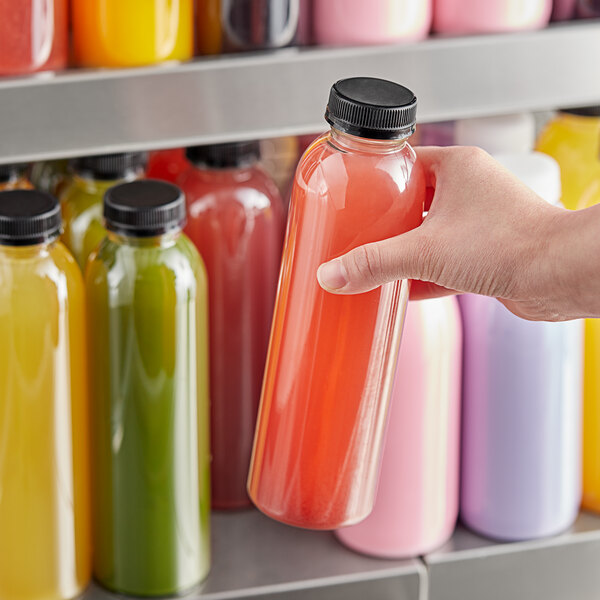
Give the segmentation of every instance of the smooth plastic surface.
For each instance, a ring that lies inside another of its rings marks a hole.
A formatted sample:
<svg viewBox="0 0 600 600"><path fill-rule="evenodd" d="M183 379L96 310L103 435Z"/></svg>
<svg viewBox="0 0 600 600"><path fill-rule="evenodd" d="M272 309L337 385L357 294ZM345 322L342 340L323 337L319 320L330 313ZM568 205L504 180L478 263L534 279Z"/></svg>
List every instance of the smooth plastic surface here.
<svg viewBox="0 0 600 600"><path fill-rule="evenodd" d="M461 296L465 337L465 359L463 404L461 517L464 523L479 533L499 540L517 540L554 535L568 528L576 518L581 497L581 427L582 325L580 321L560 323L531 322L519 319L495 299L481 296Z"/></svg>
<svg viewBox="0 0 600 600"><path fill-rule="evenodd" d="M97 248L106 235L102 213L102 201L106 191L123 180L108 181L79 176L75 174L71 176L60 197L64 228L62 236L62 240L72 253L84 273L88 256ZM134 179L137 174L132 171L127 179ZM139 171L138 176L143 175Z"/></svg>
<svg viewBox="0 0 600 600"><path fill-rule="evenodd" d="M421 40L427 36L431 27L432 11L432 0L313 0L313 31L315 42L322 45L356 45L389 44Z"/></svg>
<svg viewBox="0 0 600 600"><path fill-rule="evenodd" d="M201 54L214 54L222 52L247 51L285 47L295 42L298 30L301 6L306 0L198 0L197 12L198 49Z"/></svg>
<svg viewBox="0 0 600 600"><path fill-rule="evenodd" d="M435 32L457 35L465 34L494 33L539 29L545 27L550 19L552 8L552 0L484 0L434 0L433 28Z"/></svg>
<svg viewBox="0 0 600 600"><path fill-rule="evenodd" d="M462 328L458 302L455 296L408 303L407 311L392 393L389 421L377 494L373 510L365 520L353 526L338 530L335 534L345 545L362 553L389 558L418 556L438 547L451 537L458 513L461 383L462 371Z"/></svg>
<svg viewBox="0 0 600 600"><path fill-rule="evenodd" d="M425 197L424 176L411 147L404 141L374 142L332 131L317 139L306 152L296 173L278 291L248 489L253 502L267 515L292 525L317 529L332 529L361 521L372 509L389 398L408 290L408 282L395 282L356 296L339 296L323 291L315 275L320 264L362 244L396 235L420 225Z"/></svg>
<svg viewBox="0 0 600 600"><path fill-rule="evenodd" d="M20 75L38 71L62 69L66 67L68 55L68 0L0 0L0 75Z"/></svg>
<svg viewBox="0 0 600 600"><path fill-rule="evenodd" d="M74 53L74 58L78 65L89 67L120 67L146 65L173 60L187 60L193 56L194 34L194 9L192 0L126 0L72 0L72 22Z"/></svg>
<svg viewBox="0 0 600 600"><path fill-rule="evenodd" d="M562 202L566 208L572 209L583 208L593 203L594 183L600 181L600 117L575 115L567 113L558 113L546 126L537 141L536 149L553 157L560 165L562 177Z"/></svg>
<svg viewBox="0 0 600 600"><path fill-rule="evenodd" d="M209 566L210 453L209 448L207 286L205 270L194 246L183 234L175 233L157 238L123 238L110 232L86 268L90 352L94 359L91 371L94 492L94 576L103 586L121 593L144 596L174 595L194 586L206 576Z"/></svg>
<svg viewBox="0 0 600 600"><path fill-rule="evenodd" d="M88 402L83 283L76 263L62 244L56 242L45 245L17 247L0 246L0 337L3 347L0 365L0 534L0 597L4 599L35 600L61 600L73 598L83 592L90 578L91 564L89 467L88 460Z"/></svg>
<svg viewBox="0 0 600 600"><path fill-rule="evenodd" d="M189 215L186 232L199 250L208 271L210 330L211 443L212 450L211 481L213 507L224 509L244 507L250 504L246 489L247 478L274 305L282 247L284 226L282 202L274 182L256 165L239 168L213 169L192 167L180 178L179 184L186 195Z"/></svg>

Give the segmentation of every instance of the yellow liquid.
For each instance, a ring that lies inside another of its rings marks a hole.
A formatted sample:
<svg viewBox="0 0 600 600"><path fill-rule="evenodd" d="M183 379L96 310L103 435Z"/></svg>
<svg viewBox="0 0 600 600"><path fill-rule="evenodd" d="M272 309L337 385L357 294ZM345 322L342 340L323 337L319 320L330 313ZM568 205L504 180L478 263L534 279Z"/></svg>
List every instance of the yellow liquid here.
<svg viewBox="0 0 600 600"><path fill-rule="evenodd" d="M171 60L186 60L192 57L194 40L193 32L194 20L192 0L72 0L72 19L75 59L79 65L95 67L113 67L145 65Z"/></svg>
<svg viewBox="0 0 600 600"><path fill-rule="evenodd" d="M583 495L582 506L587 509L600 512L600 319L586 319L585 324L584 383L583 416ZM589 206L600 203L600 175L589 187L584 194L585 206Z"/></svg>
<svg viewBox="0 0 600 600"><path fill-rule="evenodd" d="M83 272L89 255L97 248L106 235L106 231L103 224L103 199L105 191L122 181L101 181L74 176L63 192L60 197L64 228L63 234L61 239L73 255ZM130 180L136 178L132 176L125 180Z"/></svg>
<svg viewBox="0 0 600 600"><path fill-rule="evenodd" d="M579 116L566 113L559 113L543 130L538 140L536 149L551 156L556 159L560 166L562 175L562 202L565 207L573 210L591 205L593 202L589 197L590 186L600 181L600 162L598 158L600 147L600 117Z"/></svg>
<svg viewBox="0 0 600 600"><path fill-rule="evenodd" d="M0 246L0 338L2 345L0 365L0 599L5 600L52 600L72 598L80 593L90 579L91 547L90 541L87 386L83 284L78 266L61 243L22 247Z"/></svg>

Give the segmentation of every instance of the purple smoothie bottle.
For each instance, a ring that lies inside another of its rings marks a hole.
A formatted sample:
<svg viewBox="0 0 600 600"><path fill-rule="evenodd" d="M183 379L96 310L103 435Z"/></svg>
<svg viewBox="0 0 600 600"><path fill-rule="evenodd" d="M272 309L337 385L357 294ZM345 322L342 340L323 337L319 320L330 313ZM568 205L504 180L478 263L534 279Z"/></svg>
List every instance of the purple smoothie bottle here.
<svg viewBox="0 0 600 600"><path fill-rule="evenodd" d="M582 325L580 321L557 323L525 321L512 314L498 301L489 297L466 295L461 298L464 332L463 429L461 501L461 520L474 531L491 538L509 541L536 538L555 534L569 527L577 516L581 495L580 455L581 437ZM556 162L538 153L524 153L496 157L547 201L559 204L560 174Z"/></svg>

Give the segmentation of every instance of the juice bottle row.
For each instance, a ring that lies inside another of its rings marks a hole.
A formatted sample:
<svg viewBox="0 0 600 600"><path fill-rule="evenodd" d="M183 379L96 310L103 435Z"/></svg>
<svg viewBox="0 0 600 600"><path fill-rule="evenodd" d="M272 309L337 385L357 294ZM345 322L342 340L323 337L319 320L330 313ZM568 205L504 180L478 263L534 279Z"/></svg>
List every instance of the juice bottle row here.
<svg viewBox="0 0 600 600"><path fill-rule="evenodd" d="M424 178L408 139L415 130L416 100L411 91L386 81L357 79L339 81L332 87L326 118L332 129L309 144L296 170L284 245L284 211L276 185L259 164L260 146L252 141L151 154L129 153L35 165L28 174L19 165L1 167L0 179L8 190L0 193L0 337L4 344L0 390L0 598L69 599L82 592L92 573L103 586L121 593L146 596L177 594L199 583L209 573L209 510L255 506L279 521L313 529L336 529L339 540L353 549L376 556L413 557L441 545L451 534L459 511L466 526L495 539L517 540L552 535L571 525L581 501L581 389L584 382L583 507L600 510L600 469L597 372L600 343L595 320L586 325L585 372L581 323L537 323L521 321L494 299L475 296L409 302L407 281L390 284L358 296L335 296L319 288L315 273L320 264L356 246L407 231L422 222L425 197ZM470 120L436 128L457 141L484 146L546 201L558 204L562 193L557 161L532 151L534 127L529 115ZM569 183L587 176L586 188L600 184L600 112L594 108L558 113L540 135L537 148L555 156L562 169L563 199L570 206ZM52 189L61 199L33 189L28 176L41 188ZM423 125L417 135L433 135L437 129ZM143 178L146 173L178 184Z"/></svg>
<svg viewBox="0 0 600 600"><path fill-rule="evenodd" d="M192 59L195 54L202 55L279 48L296 44L347 45L402 43L424 39L431 32L454 35L513 31L542 28L553 18L559 20L580 17L600 17L599 0L526 0L516 3L511 0L413 0L188 0L147 2L140 0L0 0L0 75L13 75L66 68L68 64L85 67L126 67Z"/></svg>

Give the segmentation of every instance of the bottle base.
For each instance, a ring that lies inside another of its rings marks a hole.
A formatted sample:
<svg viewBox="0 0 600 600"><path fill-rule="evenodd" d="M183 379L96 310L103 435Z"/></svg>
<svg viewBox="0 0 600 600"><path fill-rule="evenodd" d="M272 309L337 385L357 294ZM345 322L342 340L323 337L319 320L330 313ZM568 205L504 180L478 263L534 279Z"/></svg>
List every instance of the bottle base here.
<svg viewBox="0 0 600 600"><path fill-rule="evenodd" d="M483 526L472 521L467 517L461 514L460 521L467 529L480 536L498 542L518 542L553 537L567 531L573 524L578 514L574 514L570 519L563 522L552 527L540 528L528 531L522 530L504 531L491 527Z"/></svg>

